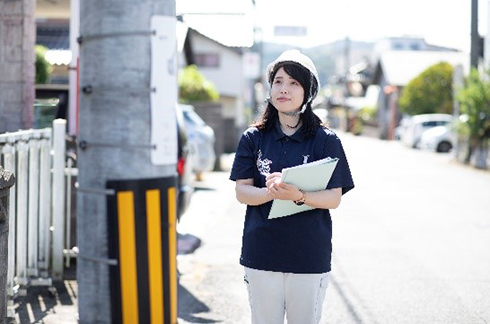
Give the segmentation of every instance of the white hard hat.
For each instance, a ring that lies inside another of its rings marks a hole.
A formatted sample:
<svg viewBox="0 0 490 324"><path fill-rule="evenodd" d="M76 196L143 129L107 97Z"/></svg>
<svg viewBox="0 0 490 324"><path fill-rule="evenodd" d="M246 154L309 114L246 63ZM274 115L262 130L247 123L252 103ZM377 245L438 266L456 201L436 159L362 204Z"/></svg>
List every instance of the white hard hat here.
<svg viewBox="0 0 490 324"><path fill-rule="evenodd" d="M297 63L309 70L312 75L314 76L317 83L317 87L320 87L319 77L316 69L312 60L307 56L302 53L296 49L292 49L294 50L289 50L285 51L273 62L269 64L268 69L268 74L269 82L271 81L270 78L271 74L278 63L285 62L289 61Z"/></svg>
<svg viewBox="0 0 490 324"><path fill-rule="evenodd" d="M268 79L269 84L272 84L272 74L275 69L276 65L283 62L293 62L298 64L302 66L307 69L310 73L311 80L310 84L310 88L307 97L307 102L311 102L315 98L318 93L320 86L319 76L315 67L312 60L307 56L302 53L296 49L285 51L274 61L268 65L267 73ZM317 81L315 86L313 80ZM304 106L301 112L306 108Z"/></svg>

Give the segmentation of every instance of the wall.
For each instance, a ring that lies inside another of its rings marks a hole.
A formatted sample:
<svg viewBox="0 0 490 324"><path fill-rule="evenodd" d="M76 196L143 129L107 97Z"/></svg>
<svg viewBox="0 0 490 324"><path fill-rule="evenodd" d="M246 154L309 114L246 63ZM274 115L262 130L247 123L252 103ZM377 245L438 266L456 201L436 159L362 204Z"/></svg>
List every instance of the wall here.
<svg viewBox="0 0 490 324"><path fill-rule="evenodd" d="M242 58L241 54L235 52L228 48L197 34L193 39L193 44L194 54L218 53L220 57L220 65L218 68L204 67L199 67L199 70L205 77L213 82L220 93L222 95L238 97L242 95L243 89L243 85Z"/></svg>
<svg viewBox="0 0 490 324"><path fill-rule="evenodd" d="M214 130L216 139L215 144L215 153L216 155L215 170L221 170L220 161L220 157L224 152L225 133L225 129L223 119L221 112L222 111L222 107L220 103L208 102L200 102L196 103L192 103L197 114Z"/></svg>

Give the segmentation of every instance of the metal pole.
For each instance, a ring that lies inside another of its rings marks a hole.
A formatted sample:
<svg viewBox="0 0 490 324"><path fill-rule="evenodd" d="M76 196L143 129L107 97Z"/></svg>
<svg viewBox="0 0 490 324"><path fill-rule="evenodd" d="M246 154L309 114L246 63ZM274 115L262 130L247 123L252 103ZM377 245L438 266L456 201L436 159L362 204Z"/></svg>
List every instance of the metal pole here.
<svg viewBox="0 0 490 324"><path fill-rule="evenodd" d="M490 19L490 0L487 0L487 9L486 16L487 20L486 33L486 38L485 36L483 47L484 45L484 63L483 65L484 69L490 69Z"/></svg>
<svg viewBox="0 0 490 324"><path fill-rule="evenodd" d="M152 146L151 137L152 109L161 109L165 107L150 107L152 91L164 96L177 89L175 83L159 89L152 90L151 60L151 17L157 15L175 17L175 0L156 0L151 2L127 0L109 0L102 3L95 1L82 1L80 11L80 31L81 35L80 56L80 88L79 143L77 163L79 169L77 199L77 239L79 250L79 257L77 261L77 275L79 291L79 307L80 323L112 323L112 302L110 298L110 270L113 263L108 257L107 198L106 184L108 180L152 178L174 175L176 171L176 164L160 165L152 164ZM176 67L167 57L160 57L167 69L176 71ZM163 129L164 134L170 130Z"/></svg>
<svg viewBox="0 0 490 324"><path fill-rule="evenodd" d="M472 68L477 68L478 66L479 57L480 37L478 31L478 0L472 0L471 5L471 59L470 63Z"/></svg>
<svg viewBox="0 0 490 324"><path fill-rule="evenodd" d="M77 87L78 83L78 70L79 50L79 46L77 42L77 37L79 36L80 24L80 0L70 0L70 50L72 55L69 72L69 88L68 123L69 121L68 132L71 135L78 133L77 123L78 121L78 91Z"/></svg>
<svg viewBox="0 0 490 324"><path fill-rule="evenodd" d="M71 197L72 175L72 170L73 162L71 158L68 158L67 164L66 181L66 214L65 247L64 252L65 250L65 267L70 268L70 263L71 253L70 255L71 247Z"/></svg>
<svg viewBox="0 0 490 324"><path fill-rule="evenodd" d="M65 225L65 154L66 144L65 140L66 130L66 120L60 119L56 119L53 123L53 188L52 192L53 196L53 220L52 225L53 229L52 256L52 277L56 280L61 280L63 277L63 256Z"/></svg>

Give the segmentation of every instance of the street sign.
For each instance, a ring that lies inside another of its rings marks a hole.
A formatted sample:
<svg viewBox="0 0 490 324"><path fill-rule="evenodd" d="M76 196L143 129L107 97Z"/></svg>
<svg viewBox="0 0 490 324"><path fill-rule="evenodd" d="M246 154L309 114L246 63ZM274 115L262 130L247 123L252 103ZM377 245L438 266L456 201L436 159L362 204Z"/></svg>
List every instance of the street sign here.
<svg viewBox="0 0 490 324"><path fill-rule="evenodd" d="M171 165L177 163L177 134L176 111L176 104L178 99L177 70L177 59L176 18L168 16L153 16L151 20L151 29L156 32L151 38L151 93L150 97L151 101L151 144L156 147L151 152L151 161L153 165Z"/></svg>
<svg viewBox="0 0 490 324"><path fill-rule="evenodd" d="M249 79L255 79L259 77L260 75L260 54L255 52L245 52L243 55L243 72L245 77Z"/></svg>

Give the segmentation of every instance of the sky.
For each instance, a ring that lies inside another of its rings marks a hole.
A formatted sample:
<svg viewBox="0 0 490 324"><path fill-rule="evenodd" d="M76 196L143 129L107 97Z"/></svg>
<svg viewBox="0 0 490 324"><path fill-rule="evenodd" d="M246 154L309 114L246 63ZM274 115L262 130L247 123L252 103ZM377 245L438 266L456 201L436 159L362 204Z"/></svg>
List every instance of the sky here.
<svg viewBox="0 0 490 324"><path fill-rule="evenodd" d="M287 1L283 0L255 0L256 6L252 6L252 0L176 0L177 13L184 13L184 19L190 26L227 45L250 46L254 38L270 42L291 44L300 47L309 47L327 43L348 37L353 40L364 41L375 41L381 38L399 36L413 36L424 37L429 44L456 48L468 53L470 46L471 11L471 0L316 0ZM307 26L307 35L294 37L274 36L274 26ZM483 36L487 34L487 9L489 0L479 0L479 33ZM253 32L254 26L258 28L255 37ZM228 13L217 16L217 12Z"/></svg>

